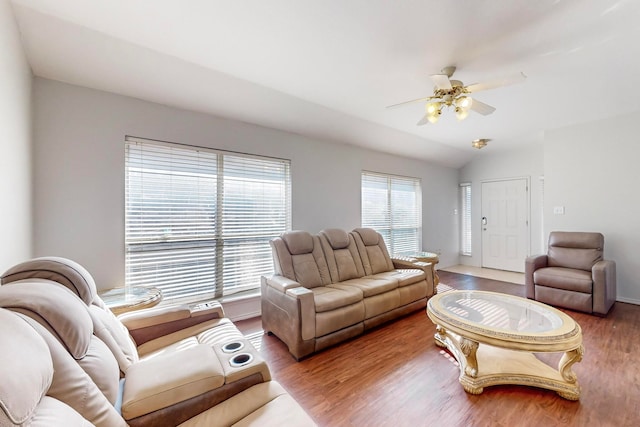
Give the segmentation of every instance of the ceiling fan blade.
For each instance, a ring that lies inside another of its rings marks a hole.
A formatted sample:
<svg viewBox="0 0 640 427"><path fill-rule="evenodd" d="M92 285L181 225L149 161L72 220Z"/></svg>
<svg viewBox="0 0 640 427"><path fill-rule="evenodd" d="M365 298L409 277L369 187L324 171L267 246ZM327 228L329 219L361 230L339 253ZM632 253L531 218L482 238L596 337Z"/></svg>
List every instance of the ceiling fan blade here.
<svg viewBox="0 0 640 427"><path fill-rule="evenodd" d="M474 93L479 91L491 89L499 87L506 86L523 82L526 78L526 75L521 72L516 75L494 80L489 81L482 83L477 83L466 86L466 90L470 93Z"/></svg>
<svg viewBox="0 0 640 427"><path fill-rule="evenodd" d="M428 114L425 114L417 123L416 125L419 126L425 125L425 124L429 123L428 118Z"/></svg>
<svg viewBox="0 0 640 427"><path fill-rule="evenodd" d="M386 108L392 108L405 105L408 104L417 102L430 100L433 97L423 97L421 98L415 99L399 103L387 106Z"/></svg>
<svg viewBox="0 0 640 427"><path fill-rule="evenodd" d="M429 76L432 80L438 89L451 90L452 86L448 76L445 74L435 74Z"/></svg>
<svg viewBox="0 0 640 427"><path fill-rule="evenodd" d="M482 115L488 115L494 112L495 111L495 107L493 107L485 103L479 101L475 99L473 99L471 104L470 109Z"/></svg>

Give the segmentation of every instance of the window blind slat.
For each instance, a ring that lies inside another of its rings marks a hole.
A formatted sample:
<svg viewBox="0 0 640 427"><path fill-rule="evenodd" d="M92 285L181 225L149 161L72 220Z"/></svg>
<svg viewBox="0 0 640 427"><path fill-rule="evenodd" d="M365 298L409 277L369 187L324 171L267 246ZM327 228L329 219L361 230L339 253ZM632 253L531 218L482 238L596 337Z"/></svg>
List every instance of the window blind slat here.
<svg viewBox="0 0 640 427"><path fill-rule="evenodd" d="M421 187L419 179L380 174L369 172L362 172L362 226L376 229L383 237L390 253L394 255L400 255L420 251L421 231Z"/></svg>
<svg viewBox="0 0 640 427"><path fill-rule="evenodd" d="M470 256L472 253L471 218L471 184L465 183L460 185L460 209L461 213L460 220L460 254Z"/></svg>
<svg viewBox="0 0 640 427"><path fill-rule="evenodd" d="M259 288L260 276L273 274L273 267L269 240L290 229L291 217L290 186L290 161L259 157L128 137L125 144L125 205L126 286L154 286L163 290L164 299L201 296L223 296L246 290Z"/></svg>

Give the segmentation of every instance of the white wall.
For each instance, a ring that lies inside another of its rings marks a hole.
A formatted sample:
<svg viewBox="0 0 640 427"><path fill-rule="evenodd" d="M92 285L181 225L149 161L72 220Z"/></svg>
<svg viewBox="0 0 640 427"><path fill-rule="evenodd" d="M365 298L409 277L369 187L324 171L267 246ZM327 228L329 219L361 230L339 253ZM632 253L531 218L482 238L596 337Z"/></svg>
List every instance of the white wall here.
<svg viewBox="0 0 640 427"><path fill-rule="evenodd" d="M94 276L100 289L124 285L124 136L129 135L292 159L292 200L293 228L316 232L324 228L335 227L349 230L360 225L360 174L363 169L422 178L423 194L423 248L442 251L441 265L457 264L457 225L452 212L457 205L457 170L340 144L310 139L299 135L142 101L122 96L37 78L34 85L34 116L35 122L34 168L35 252L37 256L52 255L68 257L85 266Z"/></svg>
<svg viewBox="0 0 640 427"><path fill-rule="evenodd" d="M617 288L618 300L640 304L640 258L637 253L640 242L640 200L635 192L640 186L640 173L637 168L640 157L640 112L610 119L574 126L547 132L544 147L545 201L545 233L555 230L576 231L598 231L605 235L605 258L615 260L617 265ZM552 209L557 206L565 206L565 215L554 215Z"/></svg>
<svg viewBox="0 0 640 427"><path fill-rule="evenodd" d="M0 0L0 54L3 58L0 62L0 158L0 235L2 239L0 246L0 272L32 256L32 224L31 145L31 94L32 76L22 48L19 33L9 0Z"/></svg>
<svg viewBox="0 0 640 427"><path fill-rule="evenodd" d="M514 178L528 178L530 185L529 191L530 205L530 221L529 254L542 253L541 242L542 227L541 214L541 185L540 178L543 174L543 143L533 143L520 148L498 153L491 153L489 145L459 171L459 183L470 182L472 185L472 256L460 256L460 264L480 267L482 263L481 198L482 182L487 181Z"/></svg>

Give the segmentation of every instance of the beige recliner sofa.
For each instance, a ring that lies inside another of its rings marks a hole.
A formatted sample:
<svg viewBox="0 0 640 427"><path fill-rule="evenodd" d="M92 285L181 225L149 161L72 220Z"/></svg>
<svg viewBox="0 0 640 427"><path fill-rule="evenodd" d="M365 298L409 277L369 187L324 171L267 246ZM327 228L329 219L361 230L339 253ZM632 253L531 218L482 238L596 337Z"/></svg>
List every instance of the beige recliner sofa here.
<svg viewBox="0 0 640 427"><path fill-rule="evenodd" d="M49 349L43 338L26 322L17 315L7 310L0 309L0 344L2 348L0 355L0 420L0 426L17 426L50 427L54 426L87 427L93 425L65 402L65 396L60 395L57 389L60 382L64 381L62 372L55 370Z"/></svg>
<svg viewBox="0 0 640 427"><path fill-rule="evenodd" d="M64 345L73 343L73 337L67 333L57 336L27 316L0 308L0 345L3 350L0 357L0 426L58 427L127 426L126 422L100 392L89 376L70 355ZM279 384L274 381L268 381L252 387L227 399L181 424L181 427L243 426L310 426L315 425ZM152 425L164 426L177 425L168 413L166 418ZM98 363L94 365L94 371L105 367Z"/></svg>
<svg viewBox="0 0 640 427"><path fill-rule="evenodd" d="M271 241L275 272L272 277L262 277L261 290L262 321L265 332L274 334L286 344L291 354L297 359L361 334L366 330L392 319L425 307L428 298L435 294L433 265L408 258L392 259L389 255L382 236L373 229L357 228L350 233L339 229L326 229L315 235L302 231L287 232Z"/></svg>
<svg viewBox="0 0 640 427"><path fill-rule="evenodd" d="M557 232L550 232L547 254L533 256L526 259L525 266L525 282L527 298L534 299L548 304L605 316L616 301L616 265L614 261L603 259L604 247L604 237L601 233L583 232Z"/></svg>
<svg viewBox="0 0 640 427"><path fill-rule="evenodd" d="M100 307L93 280L87 271L68 259L35 259L3 274L3 284L0 288L0 306L19 314L44 338L49 348L55 369L64 379L55 384L56 395L92 424L99 426L122 426L221 425L243 424L278 425L284 419L295 425L314 425L312 421L294 400L271 377L268 367L253 346L245 340L233 324L223 317L185 328L148 341L151 346L142 356L135 350L140 349L128 335L127 330L105 307ZM186 318L181 310L151 310L148 319L159 316L170 323ZM146 319L141 311L136 320ZM225 314L219 306L218 315Z"/></svg>

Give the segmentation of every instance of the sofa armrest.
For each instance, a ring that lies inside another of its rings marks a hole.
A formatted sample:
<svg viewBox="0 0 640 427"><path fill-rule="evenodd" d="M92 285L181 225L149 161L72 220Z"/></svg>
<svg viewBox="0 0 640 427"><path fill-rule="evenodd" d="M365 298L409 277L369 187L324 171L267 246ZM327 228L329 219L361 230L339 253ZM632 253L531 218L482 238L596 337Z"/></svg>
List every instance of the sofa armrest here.
<svg viewBox="0 0 640 427"><path fill-rule="evenodd" d="M546 267L548 263L548 258L546 254L540 254L542 255L537 255L526 258L525 263L525 285L526 297L530 299L535 299L535 284L533 278L534 271L538 269Z"/></svg>
<svg viewBox="0 0 640 427"><path fill-rule="evenodd" d="M432 263L420 261L411 257L393 257L391 259L395 269L419 269L423 271L427 279L428 287L429 287L428 296L434 295L436 291L437 282L435 269L435 265Z"/></svg>
<svg viewBox="0 0 640 427"><path fill-rule="evenodd" d="M275 275L268 278L264 276L264 280L266 280L267 285L281 292L285 293L287 290L299 287L301 287L301 284L295 281L279 275Z"/></svg>
<svg viewBox="0 0 640 427"><path fill-rule="evenodd" d="M224 311L220 303L215 301L208 302L189 305L179 305L156 307L122 314L117 317L126 327L138 345L156 338L214 319L224 318Z"/></svg>
<svg viewBox="0 0 640 427"><path fill-rule="evenodd" d="M616 283L616 265L614 261L608 260L601 260L592 266L593 288L593 312L602 315L606 315L610 308L615 302L617 296Z"/></svg>
<svg viewBox="0 0 640 427"><path fill-rule="evenodd" d="M315 337L316 319L315 305L313 292L296 282L274 274L271 278L263 277L261 290L262 320L264 332L273 332L288 345L290 352L297 358L303 357L314 350L308 351L308 346L314 347L313 341Z"/></svg>
<svg viewBox="0 0 640 427"><path fill-rule="evenodd" d="M432 264L419 261L416 258L399 256L397 257L393 257L391 258L394 268L411 268L424 269L424 267L427 267Z"/></svg>
<svg viewBox="0 0 640 427"><path fill-rule="evenodd" d="M213 348L207 345L198 345L166 356L148 359L131 365L126 374L122 406L122 414L125 420L130 420L168 407L223 386L225 382L224 370Z"/></svg>

